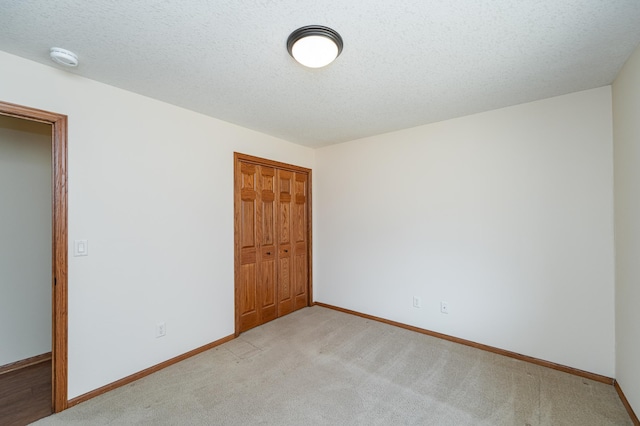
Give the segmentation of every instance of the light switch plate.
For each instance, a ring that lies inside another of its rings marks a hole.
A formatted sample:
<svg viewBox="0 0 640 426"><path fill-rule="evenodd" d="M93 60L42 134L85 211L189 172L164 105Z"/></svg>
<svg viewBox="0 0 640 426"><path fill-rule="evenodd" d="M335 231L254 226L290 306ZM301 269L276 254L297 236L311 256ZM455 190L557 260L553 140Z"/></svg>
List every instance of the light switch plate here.
<svg viewBox="0 0 640 426"><path fill-rule="evenodd" d="M84 239L86 240L74 240L74 255L75 257L82 256L88 256L88 240Z"/></svg>

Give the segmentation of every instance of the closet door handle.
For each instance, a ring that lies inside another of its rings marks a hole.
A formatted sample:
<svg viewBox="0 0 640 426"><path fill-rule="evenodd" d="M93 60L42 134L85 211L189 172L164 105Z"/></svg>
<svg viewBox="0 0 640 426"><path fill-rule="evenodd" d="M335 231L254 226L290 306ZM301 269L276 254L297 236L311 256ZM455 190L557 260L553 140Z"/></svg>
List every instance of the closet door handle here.
<svg viewBox="0 0 640 426"><path fill-rule="evenodd" d="M288 253L288 249L285 249L284 252L287 253Z"/></svg>
<svg viewBox="0 0 640 426"><path fill-rule="evenodd" d="M271 255L271 252L268 252L265 254L270 255Z"/></svg>

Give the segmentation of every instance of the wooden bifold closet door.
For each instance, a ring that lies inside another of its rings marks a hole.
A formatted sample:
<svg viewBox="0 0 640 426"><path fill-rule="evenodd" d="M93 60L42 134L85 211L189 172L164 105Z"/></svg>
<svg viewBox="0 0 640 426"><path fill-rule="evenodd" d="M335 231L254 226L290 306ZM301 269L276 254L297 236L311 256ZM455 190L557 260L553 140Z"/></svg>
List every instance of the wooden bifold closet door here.
<svg viewBox="0 0 640 426"><path fill-rule="evenodd" d="M311 301L310 258L310 184L311 170L304 168L236 153L234 157L235 167L235 205L235 295L236 335L249 329L309 305Z"/></svg>

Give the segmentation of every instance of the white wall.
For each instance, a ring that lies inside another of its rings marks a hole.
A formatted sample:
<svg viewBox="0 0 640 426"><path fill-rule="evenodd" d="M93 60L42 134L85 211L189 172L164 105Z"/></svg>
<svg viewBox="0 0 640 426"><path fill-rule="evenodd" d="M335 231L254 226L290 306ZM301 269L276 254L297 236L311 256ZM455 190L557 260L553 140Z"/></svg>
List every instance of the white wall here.
<svg viewBox="0 0 640 426"><path fill-rule="evenodd" d="M51 126L0 115L0 343L0 366L51 351L51 159Z"/></svg>
<svg viewBox="0 0 640 426"><path fill-rule="evenodd" d="M614 376L613 197L611 91L607 87L484 113L320 149L315 151L208 117L0 52L0 100L69 115L69 240L89 239L89 257L69 257L69 398L74 397L192 349L233 333L233 150L314 168L314 296L318 300L609 376ZM155 323L167 322L167 337L155 339ZM451 313L445 316L438 311L439 300L449 301ZM413 294L423 298L423 309L411 308Z"/></svg>
<svg viewBox="0 0 640 426"><path fill-rule="evenodd" d="M89 239L89 257L74 257L69 253L69 398L75 397L138 371L234 333L233 234L233 152L237 151L312 168L315 151L224 122L0 52L0 100L69 115L68 165L69 181L69 240ZM167 336L155 338L155 324L166 320Z"/></svg>
<svg viewBox="0 0 640 426"><path fill-rule="evenodd" d="M636 413L640 414L640 326L640 233L640 48L638 48L623 68L613 85L614 160L615 174L615 230L616 254L616 377L626 396Z"/></svg>
<svg viewBox="0 0 640 426"><path fill-rule="evenodd" d="M316 300L612 377L614 373L614 295L612 122L610 86L437 123L319 149L316 155L316 267L315 296ZM439 301L449 302L450 314L440 314ZM422 309L412 308L413 295L422 297Z"/></svg>

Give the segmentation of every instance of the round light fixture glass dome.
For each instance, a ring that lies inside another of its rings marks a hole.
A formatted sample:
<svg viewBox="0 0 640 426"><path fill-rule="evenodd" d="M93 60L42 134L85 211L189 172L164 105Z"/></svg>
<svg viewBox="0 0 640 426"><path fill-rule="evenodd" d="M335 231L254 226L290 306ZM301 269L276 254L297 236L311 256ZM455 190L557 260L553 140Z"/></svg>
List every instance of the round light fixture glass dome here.
<svg viewBox="0 0 640 426"><path fill-rule="evenodd" d="M341 37L337 32L332 29L327 27L314 25L302 27L293 32L289 37L287 41L287 49L290 55L298 62L306 67L315 68L323 67L334 61L341 53L343 46L343 42Z"/></svg>

